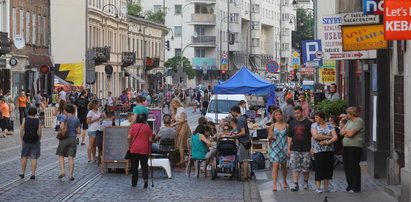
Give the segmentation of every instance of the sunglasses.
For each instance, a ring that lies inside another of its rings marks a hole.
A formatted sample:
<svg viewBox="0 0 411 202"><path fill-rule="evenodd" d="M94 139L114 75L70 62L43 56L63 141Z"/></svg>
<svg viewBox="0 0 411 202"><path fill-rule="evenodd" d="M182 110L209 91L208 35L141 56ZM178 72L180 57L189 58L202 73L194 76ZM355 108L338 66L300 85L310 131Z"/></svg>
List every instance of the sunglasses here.
<svg viewBox="0 0 411 202"><path fill-rule="evenodd" d="M222 130L231 130L229 128L225 128Z"/></svg>

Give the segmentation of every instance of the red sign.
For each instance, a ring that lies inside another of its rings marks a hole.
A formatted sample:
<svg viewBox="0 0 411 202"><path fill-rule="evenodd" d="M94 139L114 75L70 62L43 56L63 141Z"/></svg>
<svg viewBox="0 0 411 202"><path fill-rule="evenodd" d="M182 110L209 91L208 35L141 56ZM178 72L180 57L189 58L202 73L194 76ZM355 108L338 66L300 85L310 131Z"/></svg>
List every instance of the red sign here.
<svg viewBox="0 0 411 202"><path fill-rule="evenodd" d="M301 67L301 74L307 75L311 75L314 74L314 67Z"/></svg>
<svg viewBox="0 0 411 202"><path fill-rule="evenodd" d="M294 75L290 74L288 76L288 80L291 80L289 81L294 80Z"/></svg>
<svg viewBox="0 0 411 202"><path fill-rule="evenodd" d="M45 74L49 73L50 69L47 65L42 65L41 67L40 65L39 71L40 73Z"/></svg>
<svg viewBox="0 0 411 202"><path fill-rule="evenodd" d="M273 74L278 72L279 68L279 66L277 62L272 60L268 61L266 64L266 68L267 72L271 73Z"/></svg>
<svg viewBox="0 0 411 202"><path fill-rule="evenodd" d="M397 0L386 0L385 3L384 18L385 40L411 40L411 1Z"/></svg>
<svg viewBox="0 0 411 202"><path fill-rule="evenodd" d="M365 54L360 53L362 52L355 53L349 52L345 52L343 53L330 53L330 59L334 59L347 58L351 58L356 57L360 58Z"/></svg>

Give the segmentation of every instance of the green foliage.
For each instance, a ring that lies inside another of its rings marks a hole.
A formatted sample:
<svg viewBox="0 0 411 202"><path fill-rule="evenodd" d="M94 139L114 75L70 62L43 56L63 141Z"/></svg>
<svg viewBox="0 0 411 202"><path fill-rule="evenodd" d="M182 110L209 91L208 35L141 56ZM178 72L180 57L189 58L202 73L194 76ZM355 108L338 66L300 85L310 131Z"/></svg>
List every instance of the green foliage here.
<svg viewBox="0 0 411 202"><path fill-rule="evenodd" d="M135 1L130 1L128 4L128 14L136 16L140 16L142 15L142 11L143 9L141 5L141 0L137 0Z"/></svg>
<svg viewBox="0 0 411 202"><path fill-rule="evenodd" d="M167 9L165 8L163 8L156 12L154 12L150 10L145 12L146 19L163 25L165 24L165 18L167 14Z"/></svg>
<svg viewBox="0 0 411 202"><path fill-rule="evenodd" d="M306 40L313 39L314 29L314 19L312 15L304 9L302 8L298 8L297 11L297 22L296 31L293 31L292 38L292 44L293 48L298 49L300 49L301 43L301 41Z"/></svg>
<svg viewBox="0 0 411 202"><path fill-rule="evenodd" d="M326 117L330 117L330 115L338 115L344 113L347 107L347 105L345 101L343 100L329 101L331 100L323 100L323 101L317 104L316 106L316 110L319 110L324 112L326 116Z"/></svg>
<svg viewBox="0 0 411 202"><path fill-rule="evenodd" d="M185 72L190 80L194 78L196 74L194 69L192 68L191 63L186 57L183 57L183 72ZM181 59L180 56L176 56L174 57L169 59L164 63L165 67L172 67L173 71L176 72L177 72L178 65L179 67L181 63Z"/></svg>

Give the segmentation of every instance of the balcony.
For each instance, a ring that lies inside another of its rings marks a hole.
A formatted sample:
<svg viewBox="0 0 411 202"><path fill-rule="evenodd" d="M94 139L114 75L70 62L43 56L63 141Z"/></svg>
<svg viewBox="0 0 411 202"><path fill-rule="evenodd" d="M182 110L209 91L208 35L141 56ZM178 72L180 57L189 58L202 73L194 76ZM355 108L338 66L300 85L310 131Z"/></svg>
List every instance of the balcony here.
<svg viewBox="0 0 411 202"><path fill-rule="evenodd" d="M191 46L198 47L215 47L216 45L216 36L198 36L196 37L192 36Z"/></svg>
<svg viewBox="0 0 411 202"><path fill-rule="evenodd" d="M192 62L193 69L200 70L216 70L216 58L194 58L193 57Z"/></svg>
<svg viewBox="0 0 411 202"><path fill-rule="evenodd" d="M216 0L190 0L190 2L195 3L216 3Z"/></svg>
<svg viewBox="0 0 411 202"><path fill-rule="evenodd" d="M214 14L202 14L198 13L196 14L192 14L191 17L191 22L190 24L209 25L215 25L216 23L216 15Z"/></svg>

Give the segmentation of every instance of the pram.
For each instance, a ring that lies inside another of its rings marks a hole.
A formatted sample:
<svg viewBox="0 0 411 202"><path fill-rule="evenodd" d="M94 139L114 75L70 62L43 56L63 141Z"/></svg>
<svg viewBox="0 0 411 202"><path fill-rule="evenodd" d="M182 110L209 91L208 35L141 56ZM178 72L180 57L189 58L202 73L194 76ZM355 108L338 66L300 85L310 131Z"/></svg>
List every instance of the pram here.
<svg viewBox="0 0 411 202"><path fill-rule="evenodd" d="M237 146L235 141L232 140L232 138L220 138L217 143L217 151L215 157L215 166L212 167L211 172L211 179L214 180L220 174L225 176L229 176L231 180L232 179L236 178L240 180L241 178L241 172L239 168L238 156L237 155L238 146Z"/></svg>

